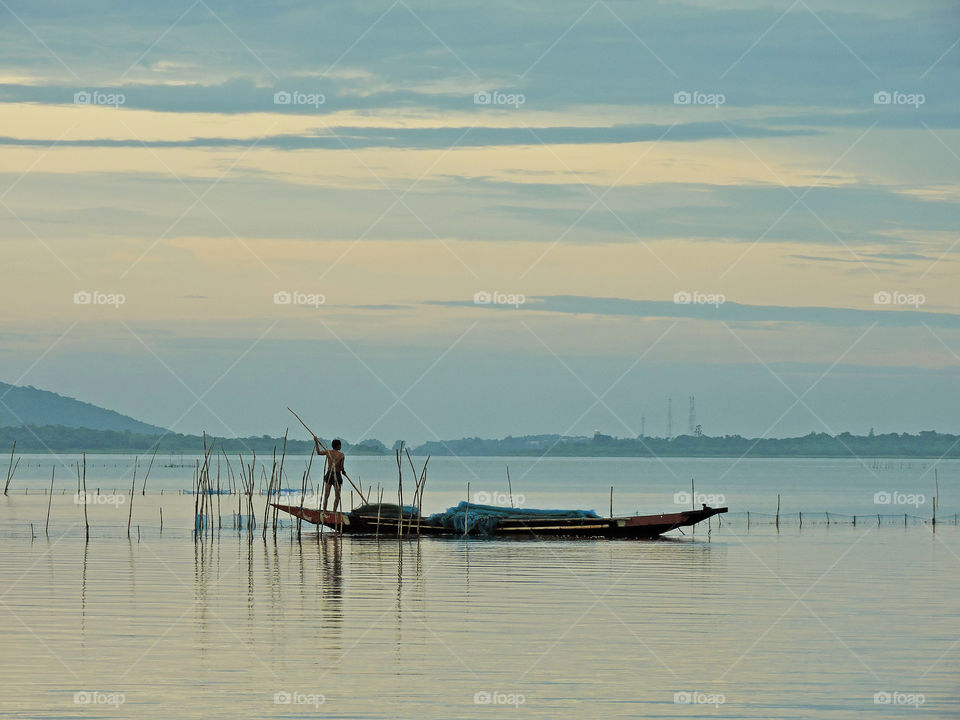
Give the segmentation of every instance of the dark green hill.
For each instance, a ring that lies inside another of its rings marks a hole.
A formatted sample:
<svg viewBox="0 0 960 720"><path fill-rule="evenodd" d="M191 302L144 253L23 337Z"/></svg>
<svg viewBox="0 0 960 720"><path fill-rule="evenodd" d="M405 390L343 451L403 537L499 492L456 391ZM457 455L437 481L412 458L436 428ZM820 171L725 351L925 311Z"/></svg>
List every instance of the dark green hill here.
<svg viewBox="0 0 960 720"><path fill-rule="evenodd" d="M16 386L0 382L0 427L28 425L43 426L57 426L126 432L148 435L159 435L165 432L163 428L151 425L113 411L52 392L29 386Z"/></svg>

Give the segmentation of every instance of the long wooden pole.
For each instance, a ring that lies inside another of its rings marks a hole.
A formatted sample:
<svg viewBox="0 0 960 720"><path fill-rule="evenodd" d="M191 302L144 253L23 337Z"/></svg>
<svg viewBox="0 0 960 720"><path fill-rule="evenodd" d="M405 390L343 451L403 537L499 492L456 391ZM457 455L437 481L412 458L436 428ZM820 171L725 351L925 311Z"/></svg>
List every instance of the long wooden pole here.
<svg viewBox="0 0 960 720"><path fill-rule="evenodd" d="M328 449L319 438L303 421L289 406L288 409L326 452ZM345 470L341 469L341 473L348 481L353 488L358 494L365 504L369 502L366 497L362 492L354 483Z"/></svg>

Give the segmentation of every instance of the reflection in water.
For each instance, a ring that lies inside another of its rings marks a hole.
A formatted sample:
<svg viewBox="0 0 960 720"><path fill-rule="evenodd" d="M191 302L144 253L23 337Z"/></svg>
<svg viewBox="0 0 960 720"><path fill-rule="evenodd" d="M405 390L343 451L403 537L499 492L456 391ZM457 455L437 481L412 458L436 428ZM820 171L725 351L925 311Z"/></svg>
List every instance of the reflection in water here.
<svg viewBox="0 0 960 720"><path fill-rule="evenodd" d="M85 543L82 529L55 542L56 530L76 524L78 510L69 497L51 519L51 541L32 544L26 531L10 536L0 560L0 615L5 623L0 681L0 716L77 718L72 692L86 689L124 692L128 706L85 715L156 718L259 717L467 718L646 717L696 717L708 714L673 702L677 690L724 693L727 703L708 712L716 718L823 717L849 720L872 715L874 693L889 687L924 693L929 717L957 715L954 636L944 632L944 611L953 613L960 590L954 553L960 552L960 530L944 525L935 538L925 529L836 526L804 528L802 535L724 522L696 536L653 542L350 538L324 533L247 542L247 529L191 544L192 497L183 499L182 526L144 534L141 544L95 534ZM476 707L473 697L482 692L522 693L527 701L518 708ZM273 694L282 691L326 694L326 706L276 706ZM917 717L915 708L884 707L884 717ZM107 508L99 508L94 529L113 520ZM113 522L125 537L126 514ZM805 599L799 607L789 589ZM29 527L25 512L17 527Z"/></svg>
<svg viewBox="0 0 960 720"><path fill-rule="evenodd" d="M343 538L335 533L320 533L320 540L321 580L321 613L323 629L335 638L335 649L341 649L341 643L344 617L343 612L343 585L342 552Z"/></svg>
<svg viewBox="0 0 960 720"><path fill-rule="evenodd" d="M80 633L80 642L82 650L86 648L86 625L87 583L87 567L89 547L90 543L88 539L83 540L83 547L81 569L81 586L80 590L81 610Z"/></svg>

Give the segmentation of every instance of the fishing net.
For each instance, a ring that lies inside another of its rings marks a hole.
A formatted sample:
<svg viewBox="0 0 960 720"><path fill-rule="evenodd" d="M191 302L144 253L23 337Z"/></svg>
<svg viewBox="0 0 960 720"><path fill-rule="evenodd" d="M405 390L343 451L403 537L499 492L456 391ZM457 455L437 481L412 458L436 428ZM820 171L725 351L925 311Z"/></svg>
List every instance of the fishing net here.
<svg viewBox="0 0 960 720"><path fill-rule="evenodd" d="M380 503L370 503L358 507L352 510L351 514L370 516L379 516L383 518L397 517L400 513L400 506L396 504ZM402 518L419 517L419 508L405 504L402 509Z"/></svg>
<svg viewBox="0 0 960 720"><path fill-rule="evenodd" d="M501 519L588 518L598 518L597 513L591 510L556 510L522 509L483 505L462 501L457 506L449 508L443 512L434 514L425 519L427 523L441 524L447 529L463 534L485 536L493 534Z"/></svg>

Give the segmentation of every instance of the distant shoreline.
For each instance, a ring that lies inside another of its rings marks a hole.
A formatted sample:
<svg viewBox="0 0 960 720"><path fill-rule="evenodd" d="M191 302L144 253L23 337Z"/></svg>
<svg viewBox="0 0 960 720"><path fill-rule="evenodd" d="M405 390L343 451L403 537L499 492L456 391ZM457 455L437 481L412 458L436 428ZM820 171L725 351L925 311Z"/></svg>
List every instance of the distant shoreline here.
<svg viewBox="0 0 960 720"><path fill-rule="evenodd" d="M472 457L629 458L689 458L836 459L849 458L919 460L960 458L960 436L924 431L914 435L893 433L861 436L844 433L834 436L818 432L795 438L746 438L739 436L710 437L685 435L672 438L617 438L597 433L594 437L545 435L511 437L495 440L476 438L428 442L409 450L417 455ZM152 454L156 448L158 455L203 453L204 437L171 433L161 435L47 425L34 426L0 427L0 454L8 453L15 440L18 454L82 453L97 454ZM243 438L206 437L206 442L229 455L257 453L266 455L282 451L285 439L263 435ZM353 456L393 456L395 451L374 438L355 444L344 441L344 451ZM287 439L286 452L291 455L309 454L313 448L311 441Z"/></svg>

